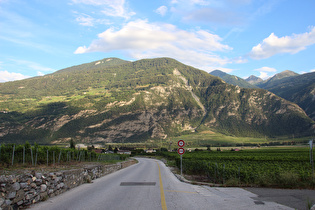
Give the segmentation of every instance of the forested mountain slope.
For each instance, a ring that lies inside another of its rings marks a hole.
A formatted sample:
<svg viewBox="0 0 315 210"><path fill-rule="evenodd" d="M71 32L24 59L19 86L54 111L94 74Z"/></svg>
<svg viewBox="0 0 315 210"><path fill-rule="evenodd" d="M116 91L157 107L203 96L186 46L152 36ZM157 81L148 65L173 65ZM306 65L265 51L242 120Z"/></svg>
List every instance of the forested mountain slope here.
<svg viewBox="0 0 315 210"><path fill-rule="evenodd" d="M287 77L278 80L274 82L270 82L265 88L279 96L284 98L297 104L303 109L304 109L307 115L315 121L315 72L312 73L309 73L300 75L296 75L291 77Z"/></svg>
<svg viewBox="0 0 315 210"><path fill-rule="evenodd" d="M72 137L78 142L138 142L150 139L162 139L179 134L209 130L235 136L279 136L288 135L303 136L313 134L314 126L314 121L307 117L302 109L295 104L287 101L265 90L259 89L245 89L227 84L220 79L205 72L183 64L170 58L145 59L133 62L127 62L110 58L116 63L112 65L101 65L100 61L65 69L49 75L0 84L0 138L1 142L23 142L27 140L31 142L60 142L69 141ZM101 61L111 61L106 59Z"/></svg>

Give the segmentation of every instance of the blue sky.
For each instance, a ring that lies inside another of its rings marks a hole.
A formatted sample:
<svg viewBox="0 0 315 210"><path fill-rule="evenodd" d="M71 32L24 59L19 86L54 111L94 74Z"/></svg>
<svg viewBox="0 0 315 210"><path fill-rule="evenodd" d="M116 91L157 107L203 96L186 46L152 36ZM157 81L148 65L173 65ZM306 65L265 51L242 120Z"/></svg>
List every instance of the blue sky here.
<svg viewBox="0 0 315 210"><path fill-rule="evenodd" d="M115 57L132 61L144 58L170 57L184 63L209 72L216 69L244 78L253 75L261 77L265 79L284 70L291 70L301 74L315 71L315 0L309 0L156 0L150 1L134 0L0 0L0 82L12 81L29 77L45 75L64 68L109 57Z"/></svg>

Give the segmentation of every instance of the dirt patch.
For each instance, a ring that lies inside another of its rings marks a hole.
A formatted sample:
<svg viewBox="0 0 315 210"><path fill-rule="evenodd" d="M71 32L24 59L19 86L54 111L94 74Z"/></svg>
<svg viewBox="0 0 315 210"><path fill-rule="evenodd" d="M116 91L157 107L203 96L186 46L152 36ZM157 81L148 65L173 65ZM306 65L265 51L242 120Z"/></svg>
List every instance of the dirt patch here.
<svg viewBox="0 0 315 210"><path fill-rule="evenodd" d="M215 132L211 131L203 131L200 133L205 134L215 134Z"/></svg>

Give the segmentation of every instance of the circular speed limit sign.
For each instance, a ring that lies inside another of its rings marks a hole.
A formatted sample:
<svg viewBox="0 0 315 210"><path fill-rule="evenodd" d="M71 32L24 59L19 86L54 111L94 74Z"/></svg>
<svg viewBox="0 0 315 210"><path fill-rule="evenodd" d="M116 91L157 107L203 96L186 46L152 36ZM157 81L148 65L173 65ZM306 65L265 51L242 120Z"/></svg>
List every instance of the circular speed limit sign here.
<svg viewBox="0 0 315 210"><path fill-rule="evenodd" d="M179 148L180 147L184 147L185 143L183 140L179 140L178 143Z"/></svg>
<svg viewBox="0 0 315 210"><path fill-rule="evenodd" d="M183 155L185 152L184 148L179 148L177 152L178 152L179 155Z"/></svg>

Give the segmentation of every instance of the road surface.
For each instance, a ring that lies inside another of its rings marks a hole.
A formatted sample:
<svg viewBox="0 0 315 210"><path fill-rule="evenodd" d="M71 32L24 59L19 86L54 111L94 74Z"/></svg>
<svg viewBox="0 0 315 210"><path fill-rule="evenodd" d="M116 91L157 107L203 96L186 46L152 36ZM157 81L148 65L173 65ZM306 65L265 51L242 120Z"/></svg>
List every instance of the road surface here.
<svg viewBox="0 0 315 210"><path fill-rule="evenodd" d="M257 200L257 195L240 188L218 188L203 186L192 185L179 181L167 167L160 161L147 158L137 158L139 163L92 181L94 183L85 184L70 190L62 194L32 206L31 209L60 210L100 209L111 210L111 209L120 210L126 209L131 210L173 210L178 209L182 210L203 209L213 209L217 210L224 209L290 209L292 208L273 202Z"/></svg>

